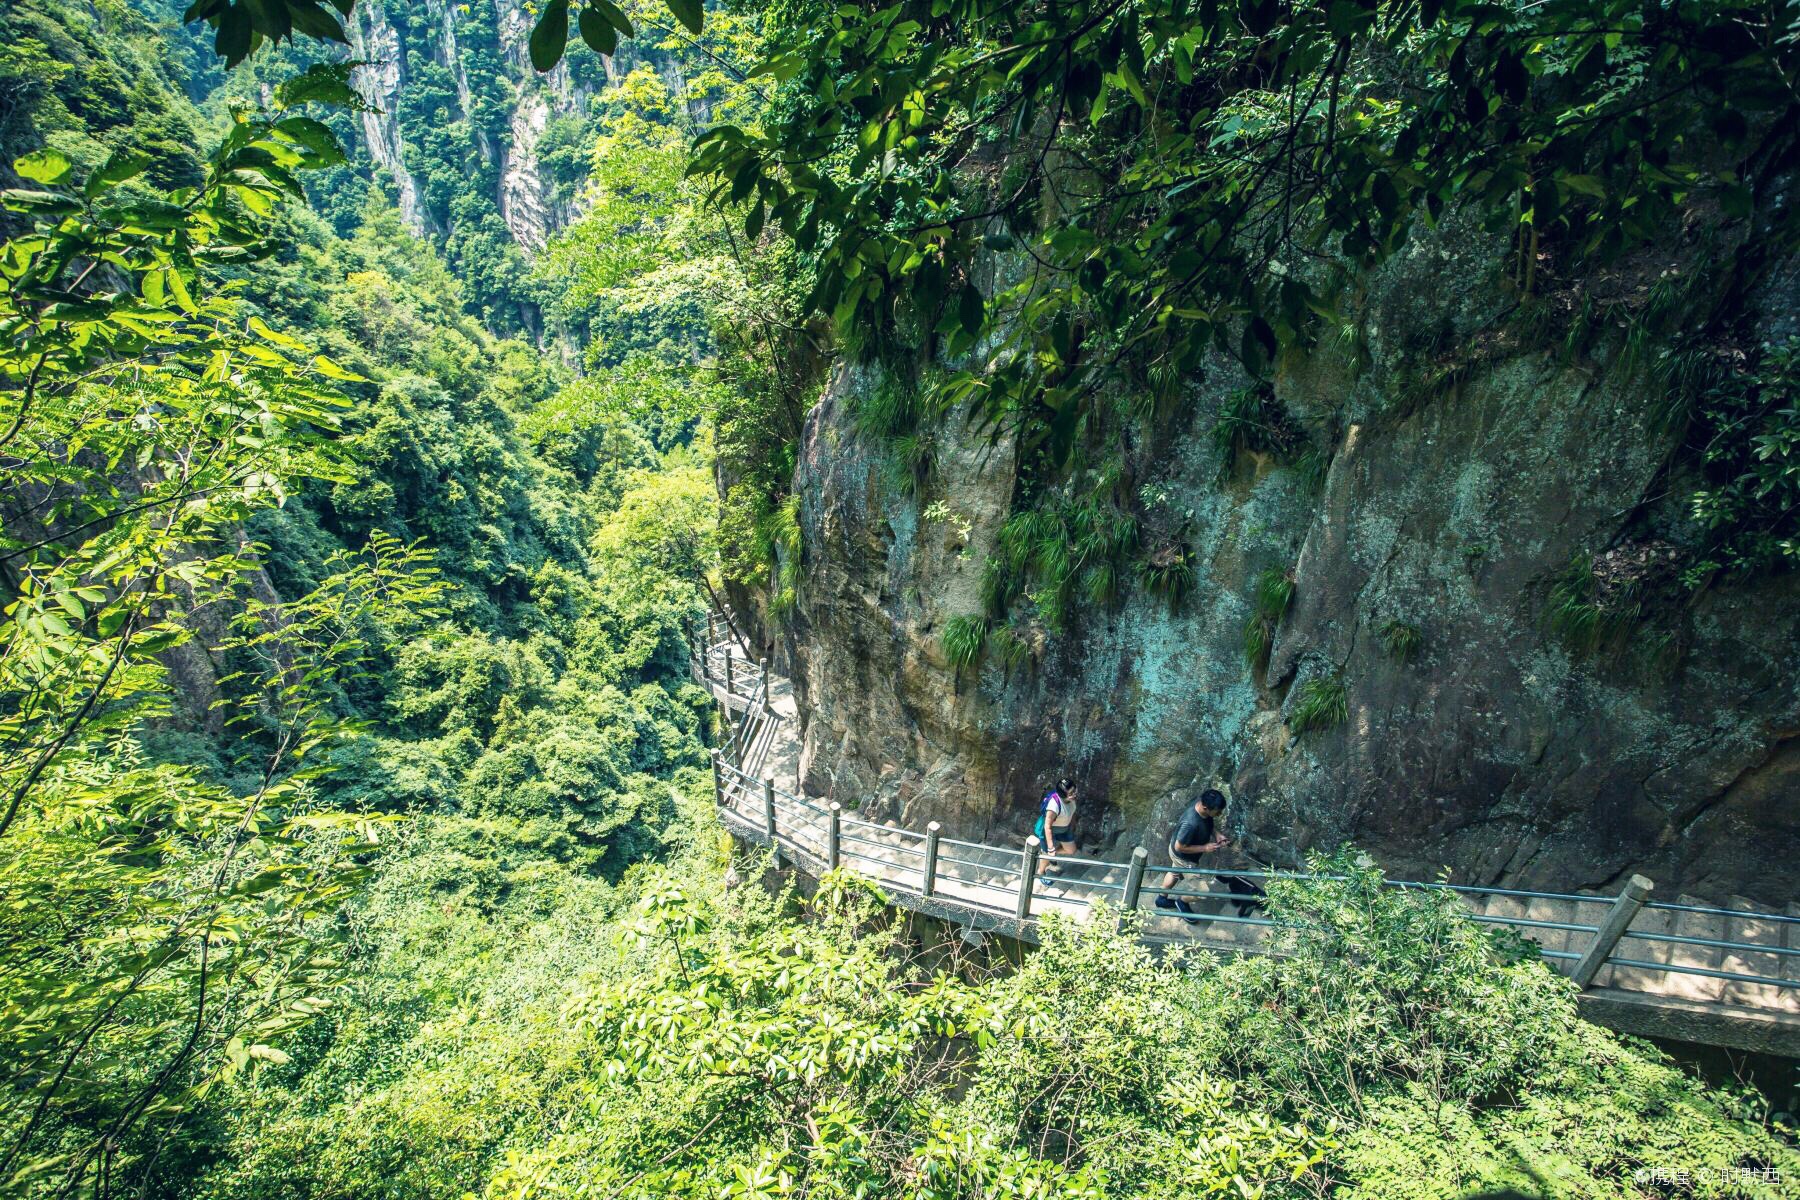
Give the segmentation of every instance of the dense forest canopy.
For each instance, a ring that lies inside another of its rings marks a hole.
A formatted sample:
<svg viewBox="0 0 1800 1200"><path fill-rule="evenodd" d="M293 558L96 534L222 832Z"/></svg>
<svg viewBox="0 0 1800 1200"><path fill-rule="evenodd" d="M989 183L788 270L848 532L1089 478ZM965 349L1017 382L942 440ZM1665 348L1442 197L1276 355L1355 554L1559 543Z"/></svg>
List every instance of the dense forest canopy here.
<svg viewBox="0 0 1800 1200"><path fill-rule="evenodd" d="M1186 379L1227 361L1253 383L1228 437L1304 455L1254 386L1326 337L1356 341L1355 280L1425 226L1464 212L1508 240L1521 322L1553 310L1570 281L1626 263L1696 206L1743 224L1725 284L1694 310L1663 294L1617 314L1676 395L1698 476L1687 586L1793 566L1800 485L1793 345L1737 346L1733 300L1795 228L1751 214L1793 171L1797 12L1777 2L930 3L487 1L382 6L343 0L21 0L0 12L0 517L0 1192L32 1197L1049 1196L1454 1196L1501 1186L1563 1196L1647 1196L1634 1171L1681 1167L1697 1195L1777 1196L1800 1169L1787 1119L1750 1090L1711 1089L1644 1046L1580 1021L1566 983L1435 896L1390 891L1357 859L1269 896L1292 952L1269 960L1154 959L1131 938L1062 928L1019 970L924 954L865 884L835 873L810 897L754 885L709 813L714 706L687 674L692 626L724 587L755 588L776 617L794 605L805 557L791 484L807 411L834 361L883 363L893 384L859 400L858 418L915 483L931 472L934 430L962 415L1035 454L1032 479L952 658L1007 650L1008 617L1027 603L1047 621L1134 584L1178 603L1190 581L1180 529L1146 530L1107 444L1179 404ZM392 112L362 94L377 66L349 56L377 13L405 67ZM549 219L520 226L511 200L527 133ZM521 124L542 72L568 99ZM371 134L403 128L413 157L383 161Z"/></svg>

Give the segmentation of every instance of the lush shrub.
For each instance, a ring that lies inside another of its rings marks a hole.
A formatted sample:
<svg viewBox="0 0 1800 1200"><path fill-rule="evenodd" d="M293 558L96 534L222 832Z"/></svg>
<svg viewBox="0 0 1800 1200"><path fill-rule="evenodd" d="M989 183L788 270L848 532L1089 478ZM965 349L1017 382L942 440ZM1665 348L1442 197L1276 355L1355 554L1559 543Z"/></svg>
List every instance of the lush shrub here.
<svg viewBox="0 0 1800 1200"><path fill-rule="evenodd" d="M492 1199L581 1194L627 1197L886 1196L941 1200L999 1197L1447 1197L1512 1186L1532 1195L1635 1197L1632 1173L1651 1165L1723 1181L1734 1166L1800 1167L1793 1149L1649 1050L1580 1021L1568 983L1468 919L1452 893L1387 888L1377 873L1348 856L1318 865L1339 879L1273 881L1268 899L1281 955L1219 959L1191 950L1158 957L1105 922L1046 923L1044 947L996 975L965 961L933 971L876 893L844 873L824 880L810 901L749 886L721 891L703 798L675 834L688 849L671 865L630 872L617 892L568 872L512 821L433 820L384 878L363 918L371 942L366 994L331 1020L315 1051L244 1086L230 1155L208 1173L198 1194L218 1198L310 1194L419 1198L474 1190ZM1694 1194L1776 1197L1778 1186L1749 1183L1742 1191L1701 1183Z"/></svg>

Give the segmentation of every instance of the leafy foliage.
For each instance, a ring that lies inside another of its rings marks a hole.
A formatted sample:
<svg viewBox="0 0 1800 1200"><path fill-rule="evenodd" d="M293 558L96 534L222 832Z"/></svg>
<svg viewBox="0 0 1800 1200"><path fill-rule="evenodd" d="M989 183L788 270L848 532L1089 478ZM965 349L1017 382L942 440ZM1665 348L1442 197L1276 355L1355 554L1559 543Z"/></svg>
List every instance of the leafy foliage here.
<svg viewBox="0 0 1800 1200"><path fill-rule="evenodd" d="M1306 444L1304 434L1296 428L1267 387L1252 386L1235 391L1223 403L1213 428L1213 440L1222 457L1224 468L1228 469L1239 452L1267 455L1293 456Z"/></svg>
<svg viewBox="0 0 1800 1200"><path fill-rule="evenodd" d="M1296 583L1288 572L1270 568L1258 575L1252 606L1252 615L1247 619L1244 631L1245 653L1254 671L1266 669L1276 630L1291 605Z"/></svg>
<svg viewBox="0 0 1800 1200"><path fill-rule="evenodd" d="M365 873L377 826L366 814L320 803L316 764L355 730L334 708L342 687L369 668L373 641L428 615L439 588L425 553L375 531L363 552L331 554L312 590L283 601L256 592L257 555L239 527L302 481L333 476L344 460L328 438L346 402L333 384L360 378L244 309L214 271L269 256L266 218L278 201L301 193L295 172L336 162L335 145L285 92L268 113L238 110L199 182L152 197L130 186L151 164L141 152L118 150L77 185L75 163L50 147L17 159L15 174L35 186L0 193L0 202L33 223L0 250L0 369L11 405L0 444L6 472L0 540L10 591L0 630L0 874L11 906L0 1041L17 1070L0 1094L8 1130L0 1173L71 1191L140 1164L146 1138L251 1059L280 1060L272 1043L314 1015L341 974L330 919ZM226 664L213 698L242 755L238 781L222 782L193 767L154 761L130 735L146 721L169 716L168 689L199 628L219 628L217 611L230 619L204 650Z"/></svg>
<svg viewBox="0 0 1800 1200"><path fill-rule="evenodd" d="M980 660L988 638L987 620L981 616L965 615L953 618L947 622L942 634L942 644L946 659L957 672L974 665Z"/></svg>
<svg viewBox="0 0 1800 1200"><path fill-rule="evenodd" d="M1629 593L1601 602L1591 560L1579 553L1551 582L1544 617L1545 625L1577 655L1589 655L1605 649L1617 649L1639 619L1639 605Z"/></svg>
<svg viewBox="0 0 1800 1200"><path fill-rule="evenodd" d="M1390 656L1401 662L1409 662L1423 644L1423 634L1418 625L1399 619L1395 619L1386 623L1381 629L1379 634L1384 648Z"/></svg>
<svg viewBox="0 0 1800 1200"><path fill-rule="evenodd" d="M1393 255L1419 223L1464 203L1516 243L1517 286L1528 293L1545 245L1597 263L1619 255L1666 226L1689 193L1705 189L1734 212L1745 209L1753 149L1785 103L1793 45L1765 7L1750 3L1535 5L1500 10L1481 2L1243 5L958 3L804 8L805 18L787 22L758 72L781 85L773 116L759 129L723 124L706 133L695 166L722 197L753 203L821 265L809 306L866 341L870 329L932 329L950 359L980 354L946 389L985 422L1068 451L1064 429L1099 402L1105 376L1124 356L1187 375L1219 348L1260 376L1283 350L1313 343L1351 273ZM1025 243L1038 267L1013 286L983 282L982 255L1010 239ZM955 169L987 140L1013 142L1006 171L969 173ZM1721 151L1702 164L1687 149L1703 144Z"/></svg>
<svg viewBox="0 0 1800 1200"><path fill-rule="evenodd" d="M1166 547L1139 561L1136 569L1140 580L1148 592L1165 600L1171 609L1179 608L1196 583L1197 573L1191 552L1184 548Z"/></svg>
<svg viewBox="0 0 1800 1200"><path fill-rule="evenodd" d="M1274 882L1268 904L1286 954L1276 957L1152 956L1104 922L1049 926L1043 948L999 972L913 943L870 888L845 872L827 877L811 899L718 885L720 863L698 850L673 866L638 869L614 891L521 866L507 842L452 836L435 827L376 894L382 947L363 1012L293 1064L233 1083L244 1159L213 1164L200 1194L253 1200L307 1190L409 1197L468 1190L493 1200L580 1190L624 1197L883 1195L928 1200L992 1197L1434 1196L1523 1187L1548 1164L1572 1191L1627 1196L1636 1164L1655 1160L1700 1176L1739 1164L1794 1161L1777 1136L1739 1118L1650 1050L1579 1021L1569 987L1532 956L1509 953L1445 891L1392 889L1351 855L1313 864L1334 879ZM1748 1181L1745 1194L1773 1198L1779 1186Z"/></svg>
<svg viewBox="0 0 1800 1200"><path fill-rule="evenodd" d="M998 552L983 565L982 596L989 613L1002 616L1022 594L1031 600L1036 616L1052 630L1061 630L1072 601L1079 595L1100 606L1115 603L1120 595L1120 578L1140 537L1139 519L1121 498L1117 468L1109 464L1085 473L1081 483L1091 486L1044 498L1038 506L1011 514L999 529Z"/></svg>
<svg viewBox="0 0 1800 1200"><path fill-rule="evenodd" d="M1700 553L1684 574L1692 587L1716 573L1731 577L1800 565L1800 386L1800 338L1762 346L1749 362L1704 390L1694 403L1688 440L1694 446L1705 481L1690 497L1691 514L1700 534Z"/></svg>
<svg viewBox="0 0 1800 1200"><path fill-rule="evenodd" d="M295 34L343 43L348 41L339 17L348 16L355 0L193 0L182 17L186 21L204 21L215 29L214 50L232 67L266 43L276 43Z"/></svg>
<svg viewBox="0 0 1800 1200"><path fill-rule="evenodd" d="M610 871L658 850L674 809L669 778L702 762L701 696L686 687L684 627L697 608L694 576L712 562L710 473L672 438L664 458L624 414L528 420L556 394L557 376L525 345L499 342L464 315L458 284L383 204L370 204L351 238L277 205L301 197L300 171L336 171L344 161L328 126L300 106L353 98L343 66L314 66L268 89L273 108L235 107L221 122L221 149L202 159L192 124L172 150L150 141L160 113L199 124L170 67L127 13L115 28L38 9L5 13L8 29L42 35L0 81L34 118L5 130L21 141L0 263L0 374L5 380L1 554L8 568L0 672L0 870L10 914L0 1030L11 1072L0 1090L7 1186L56 1195L149 1187L177 1162L217 1089L246 1072L283 1068L347 985L355 896L377 876L396 813L452 808L564 868ZM120 64L144 64L140 89L123 105Z"/></svg>
<svg viewBox="0 0 1800 1200"><path fill-rule="evenodd" d="M1348 717L1347 690L1340 674L1314 676L1300 685L1289 711L1288 723L1296 734L1335 727L1344 723Z"/></svg>

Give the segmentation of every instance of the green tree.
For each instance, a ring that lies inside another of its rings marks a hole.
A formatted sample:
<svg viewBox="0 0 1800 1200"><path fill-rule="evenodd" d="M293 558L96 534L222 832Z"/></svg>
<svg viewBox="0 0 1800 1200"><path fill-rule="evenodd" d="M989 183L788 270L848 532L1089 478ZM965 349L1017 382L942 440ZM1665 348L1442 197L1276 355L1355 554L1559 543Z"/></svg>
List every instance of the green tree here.
<svg viewBox="0 0 1800 1200"><path fill-rule="evenodd" d="M256 554L240 527L302 479L330 476L339 464L327 437L344 404L331 382L356 378L241 308L212 270L268 253L260 216L300 190L295 172L336 161L336 143L300 106L346 94L342 70L310 73L280 92L270 113L239 112L200 183L151 198L133 185L152 158L120 149L76 186L74 163L53 148L19 158L12 169L34 187L6 191L0 201L33 225L0 248L0 376L5 388L1 549L8 599L0 624L0 884L7 897L6 955L0 969L0 1046L13 1069L0 1097L7 1128L0 1177L64 1196L149 1167L172 1121L218 1080L255 1059L280 1058L273 1042L318 1010L334 980L331 919L364 871L375 828L365 816L320 805L310 776L325 747L352 732L330 709L337 688L364 663L373 618L400 623L436 590L421 553L375 535L365 555L336 555L317 589L283 603L256 594ZM128 733L167 711L170 664L202 630L218 630L207 651L229 664L216 702L242 730L245 788L218 785L197 770L147 760Z"/></svg>

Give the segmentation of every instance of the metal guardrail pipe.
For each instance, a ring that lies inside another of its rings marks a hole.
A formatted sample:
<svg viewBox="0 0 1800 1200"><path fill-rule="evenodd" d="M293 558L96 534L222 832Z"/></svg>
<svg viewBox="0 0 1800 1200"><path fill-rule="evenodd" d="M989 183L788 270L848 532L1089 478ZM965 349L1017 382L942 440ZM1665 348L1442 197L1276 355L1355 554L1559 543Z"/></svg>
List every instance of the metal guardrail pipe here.
<svg viewBox="0 0 1800 1200"><path fill-rule="evenodd" d="M927 824L924 862L922 870L921 894L925 897L933 896L936 884L941 826L938 821L932 821Z"/></svg>
<svg viewBox="0 0 1800 1200"><path fill-rule="evenodd" d="M841 854L841 822L842 804L833 801L828 810L827 851L827 864L829 869L835 870L840 866Z"/></svg>
<svg viewBox="0 0 1800 1200"><path fill-rule="evenodd" d="M1571 973L1571 978L1580 989L1588 987L1648 898L1654 886L1651 880L1641 875L1631 875L1591 942Z"/></svg>

